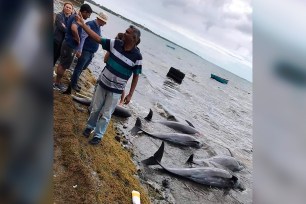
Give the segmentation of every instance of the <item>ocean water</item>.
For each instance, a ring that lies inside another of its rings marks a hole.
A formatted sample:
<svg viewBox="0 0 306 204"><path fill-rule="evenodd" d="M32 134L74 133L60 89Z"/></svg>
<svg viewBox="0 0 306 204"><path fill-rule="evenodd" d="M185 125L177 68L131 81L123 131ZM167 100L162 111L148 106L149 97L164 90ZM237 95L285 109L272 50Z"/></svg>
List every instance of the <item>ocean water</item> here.
<svg viewBox="0 0 306 204"><path fill-rule="evenodd" d="M165 201L155 200L154 203L252 203L252 114L252 84L248 81L237 76L211 63L188 51L144 30L141 29L141 42L138 46L143 56L143 72L140 76L137 87L131 102L126 107L130 109L133 115L127 120L117 119L119 126L127 126L126 130L122 129L130 140L135 152L134 163L138 165L142 172L140 177L152 186L161 186L162 180L166 179L170 180L170 188L165 191ZM160 145L161 140L151 138L143 134L132 135L129 131L134 125L137 117L142 118L144 128L150 132L175 132L159 124L145 122L143 118L148 114L150 108L154 111L153 120L166 120L167 113L171 113L177 117L179 121L189 120L202 134L196 138L206 145L202 149L184 148L166 143L164 156L162 162L165 166L174 167L186 167L185 162L193 152L196 159L215 155L229 155L228 148L233 152L234 156L246 166L245 170L236 174L247 189L243 192L230 191L229 195L224 195L224 190L204 187L193 182L172 176L160 170L160 166L143 167L140 161L153 155ZM111 14L106 12L109 17L108 23L102 28L102 36L108 38L114 38L118 32L124 32L131 23ZM103 59L105 52L100 47L89 67L97 78L104 66ZM165 77L171 66L186 74L181 84L177 84L173 80ZM228 84L222 84L210 78L211 72L229 80ZM54 1L54 11L58 12L62 7L60 1ZM98 13L101 9L92 5L93 10ZM131 78L127 87L127 94L131 83ZM90 20L95 18L97 14L93 13ZM168 45L176 49L171 49Z"/></svg>

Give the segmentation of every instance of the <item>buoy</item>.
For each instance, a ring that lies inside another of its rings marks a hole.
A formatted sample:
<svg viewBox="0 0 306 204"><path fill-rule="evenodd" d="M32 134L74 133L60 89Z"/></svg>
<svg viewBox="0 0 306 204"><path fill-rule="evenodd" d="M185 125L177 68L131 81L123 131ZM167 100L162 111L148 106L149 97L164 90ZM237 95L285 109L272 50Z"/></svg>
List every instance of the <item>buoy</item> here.
<svg viewBox="0 0 306 204"><path fill-rule="evenodd" d="M132 193L132 203L135 204L141 204L140 199L140 193L137 191L133 190Z"/></svg>

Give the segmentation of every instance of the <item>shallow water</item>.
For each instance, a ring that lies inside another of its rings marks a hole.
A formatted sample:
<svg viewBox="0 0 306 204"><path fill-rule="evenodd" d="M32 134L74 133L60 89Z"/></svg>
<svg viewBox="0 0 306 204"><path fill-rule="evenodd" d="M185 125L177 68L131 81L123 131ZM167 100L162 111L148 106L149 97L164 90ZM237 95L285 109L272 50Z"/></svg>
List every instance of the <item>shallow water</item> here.
<svg viewBox="0 0 306 204"><path fill-rule="evenodd" d="M143 72L140 76L137 87L131 102L127 107L132 111L132 117L125 120L117 118L120 129L124 131L134 149L135 155L134 160L141 170L141 178L157 188L162 186L162 180L166 179L170 180L170 189L161 188L164 195L164 200L155 199L155 203L252 203L252 197L252 96L252 84L245 80L169 42L141 29L142 36L139 48L143 56ZM161 167L157 166L145 167L141 165L140 161L153 155L160 145L162 140L151 138L143 134L131 135L129 131L133 127L137 117L141 118L145 129L151 132L176 132L158 123L149 123L143 120L148 113L150 108L154 111L153 120L166 120L167 112L173 113L179 121L189 120L202 134L196 138L205 144L201 149L179 147L166 142L162 164L171 167L186 167L185 162L193 152L196 159L215 155L229 155L228 148L233 152L234 156L245 165L246 169L236 174L247 189L243 192L230 191L229 195L225 195L223 190L207 187L170 175L164 171L160 171ZM109 17L108 24L102 28L103 37L114 38L118 32L123 32L131 24L122 19L106 12ZM104 52L100 47L90 67L97 77L104 66L103 60ZM175 67L186 74L182 84L178 84L165 76L171 67ZM211 72L230 81L226 86L210 78ZM55 0L55 12L58 12L61 7L59 3ZM94 11L99 12L100 8L93 6ZM97 17L93 12L91 19ZM130 80L127 89L129 91ZM125 130L122 125L127 126ZM176 49L171 49L168 45Z"/></svg>

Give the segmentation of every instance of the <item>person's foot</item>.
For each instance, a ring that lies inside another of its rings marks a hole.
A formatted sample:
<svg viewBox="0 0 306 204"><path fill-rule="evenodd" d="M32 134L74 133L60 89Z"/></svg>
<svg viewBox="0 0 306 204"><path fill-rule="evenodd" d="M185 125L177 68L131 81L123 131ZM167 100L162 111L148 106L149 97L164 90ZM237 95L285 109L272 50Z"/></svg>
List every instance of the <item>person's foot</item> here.
<svg viewBox="0 0 306 204"><path fill-rule="evenodd" d="M65 85L61 84L59 84L53 83L53 89L56 90L61 91L62 92L66 90L67 88Z"/></svg>
<svg viewBox="0 0 306 204"><path fill-rule="evenodd" d="M92 131L92 129L88 128L87 128L83 131L83 135L87 138L89 137Z"/></svg>
<svg viewBox="0 0 306 204"><path fill-rule="evenodd" d="M100 143L101 139L102 138L94 137L89 141L90 144L95 145Z"/></svg>

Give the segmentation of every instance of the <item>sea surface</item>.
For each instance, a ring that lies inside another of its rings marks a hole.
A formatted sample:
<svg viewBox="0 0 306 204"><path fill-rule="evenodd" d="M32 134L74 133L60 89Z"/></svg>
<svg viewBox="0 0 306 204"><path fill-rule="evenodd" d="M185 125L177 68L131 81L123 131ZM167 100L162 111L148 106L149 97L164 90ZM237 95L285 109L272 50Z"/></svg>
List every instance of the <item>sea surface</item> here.
<svg viewBox="0 0 306 204"><path fill-rule="evenodd" d="M143 69L139 79L137 87L130 104L125 106L132 111L132 117L126 120L115 118L121 129L129 139L135 153L134 162L141 170L140 179L152 188L159 189L163 195L163 199L155 199L152 203L174 203L183 204L188 203L192 204L209 203L252 203L252 187L253 183L252 170L252 117L253 113L252 106L252 83L233 74L174 44L140 28L141 32L141 42L138 46L143 56ZM162 141L143 134L132 135L130 131L134 125L137 117L141 118L144 128L150 132L176 132L158 123L146 122L143 118L148 114L149 109L153 110L153 120L167 120L167 116L173 115L181 122L189 121L201 132L201 136L195 136L205 145L200 149L178 147L166 142L162 164L171 167L187 167L185 163L189 156L194 153L196 158L203 158L215 155L229 155L228 147L235 157L247 167L242 171L235 174L247 189L243 192L231 191L227 194L223 190L202 186L191 181L179 178L160 170L160 166L145 167L139 161L152 156L159 147ZM124 32L131 23L105 11L109 17L108 23L102 29L102 36L108 38L114 38L118 32ZM102 60L105 53L100 47L89 67L97 78L105 65ZM186 74L181 84L177 84L172 79L165 77L171 66ZM211 73L215 74L229 80L228 84L222 84L210 78ZM62 8L62 2L54 0L54 12L59 12ZM166 189L161 187L164 179L170 181L170 187ZM98 13L102 10L92 4L93 10ZM127 94L131 83L131 78L126 89ZM94 12L89 20L97 18Z"/></svg>

